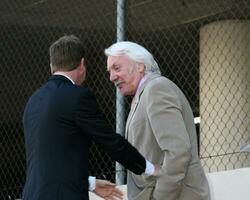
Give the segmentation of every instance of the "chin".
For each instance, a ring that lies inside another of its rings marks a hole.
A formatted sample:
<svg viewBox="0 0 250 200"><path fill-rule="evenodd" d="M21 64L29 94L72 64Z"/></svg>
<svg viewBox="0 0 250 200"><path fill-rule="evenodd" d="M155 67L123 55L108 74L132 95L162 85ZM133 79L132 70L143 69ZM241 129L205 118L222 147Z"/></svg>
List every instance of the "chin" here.
<svg viewBox="0 0 250 200"><path fill-rule="evenodd" d="M121 88L120 91L124 96L128 96L136 94L135 93L135 92L128 89L127 91L125 88Z"/></svg>
<svg viewBox="0 0 250 200"><path fill-rule="evenodd" d="M129 96L131 94L125 93L121 93L125 96Z"/></svg>
<svg viewBox="0 0 250 200"><path fill-rule="evenodd" d="M133 95L133 93L128 91L124 91L124 93L122 90L121 92L124 96L128 96Z"/></svg>
<svg viewBox="0 0 250 200"><path fill-rule="evenodd" d="M119 90L121 94L125 96L128 95L126 91L122 91L121 89Z"/></svg>

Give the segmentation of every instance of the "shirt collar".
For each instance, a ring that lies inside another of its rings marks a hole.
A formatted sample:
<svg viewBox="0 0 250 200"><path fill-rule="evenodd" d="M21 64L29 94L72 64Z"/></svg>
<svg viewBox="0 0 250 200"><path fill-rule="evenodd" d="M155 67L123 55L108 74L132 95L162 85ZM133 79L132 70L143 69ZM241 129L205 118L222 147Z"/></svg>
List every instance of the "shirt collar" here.
<svg viewBox="0 0 250 200"><path fill-rule="evenodd" d="M68 76L59 72L56 72L52 75L60 75L65 77L70 80L74 85L76 83Z"/></svg>
<svg viewBox="0 0 250 200"><path fill-rule="evenodd" d="M143 77L140 81L135 94L137 93L143 84L147 79L149 74L144 75Z"/></svg>

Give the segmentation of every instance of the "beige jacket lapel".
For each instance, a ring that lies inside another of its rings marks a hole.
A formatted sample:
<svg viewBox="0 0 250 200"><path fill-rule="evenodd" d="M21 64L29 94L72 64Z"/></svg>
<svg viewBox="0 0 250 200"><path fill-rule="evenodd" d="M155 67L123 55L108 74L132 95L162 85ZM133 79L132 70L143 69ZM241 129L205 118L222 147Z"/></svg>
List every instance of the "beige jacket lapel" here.
<svg viewBox="0 0 250 200"><path fill-rule="evenodd" d="M131 107L127 120L126 124L125 137L128 138L128 132L129 126L133 118L134 114L136 110L140 100L140 96L141 96L144 90L144 89L149 82L153 79L161 76L161 75L154 73L147 75L147 79L145 81L141 86L134 97L132 102Z"/></svg>

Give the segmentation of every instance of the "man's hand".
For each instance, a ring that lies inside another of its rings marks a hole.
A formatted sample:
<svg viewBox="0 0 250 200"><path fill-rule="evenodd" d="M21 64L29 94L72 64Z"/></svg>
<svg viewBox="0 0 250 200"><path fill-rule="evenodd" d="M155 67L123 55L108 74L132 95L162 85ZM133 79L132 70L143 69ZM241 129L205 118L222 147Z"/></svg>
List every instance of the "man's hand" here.
<svg viewBox="0 0 250 200"><path fill-rule="evenodd" d="M94 191L96 194L97 195L105 199L106 200L114 200L123 199L123 195L124 195L122 191L117 188L115 184L105 180L97 179L96 180L96 187Z"/></svg>

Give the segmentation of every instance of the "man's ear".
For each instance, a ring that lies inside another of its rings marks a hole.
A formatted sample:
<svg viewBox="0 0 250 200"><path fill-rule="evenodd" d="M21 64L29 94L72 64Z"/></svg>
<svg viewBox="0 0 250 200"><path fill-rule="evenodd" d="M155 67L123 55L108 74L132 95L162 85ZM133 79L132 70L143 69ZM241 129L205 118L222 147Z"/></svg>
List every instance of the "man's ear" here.
<svg viewBox="0 0 250 200"><path fill-rule="evenodd" d="M80 62L80 70L84 72L86 71L85 62L84 58L82 58Z"/></svg>
<svg viewBox="0 0 250 200"><path fill-rule="evenodd" d="M138 63L137 66L138 68L140 73L144 73L145 71L145 67L144 63Z"/></svg>
<svg viewBox="0 0 250 200"><path fill-rule="evenodd" d="M50 69L52 76L54 74L53 67L52 69L52 64L50 64Z"/></svg>

